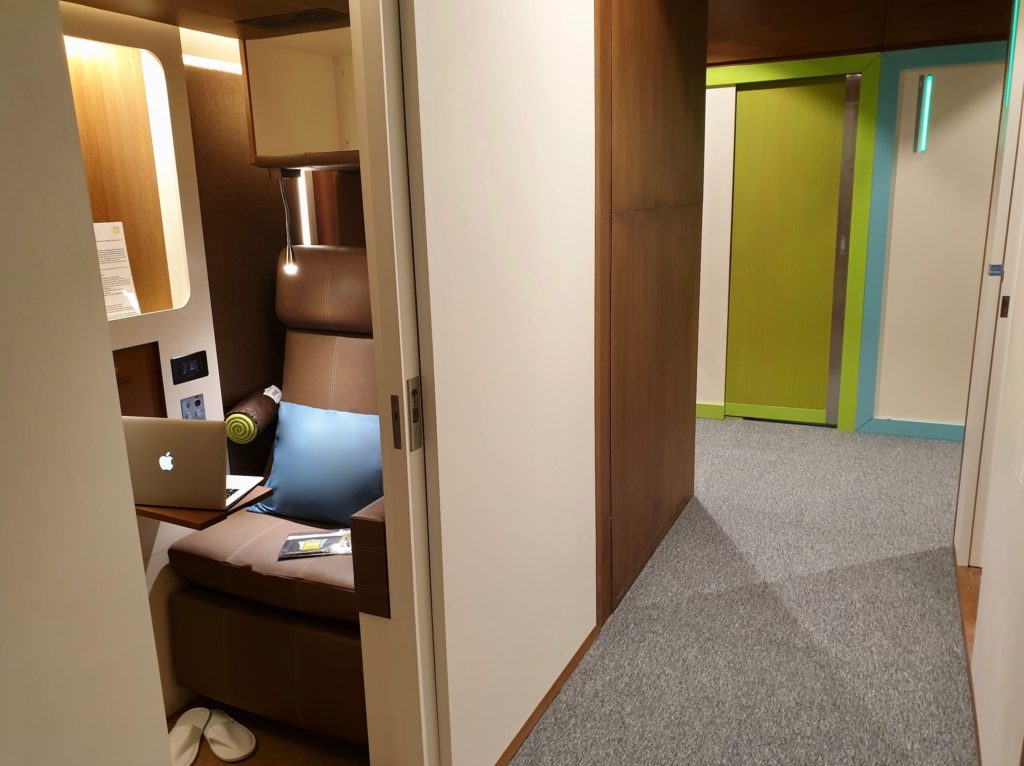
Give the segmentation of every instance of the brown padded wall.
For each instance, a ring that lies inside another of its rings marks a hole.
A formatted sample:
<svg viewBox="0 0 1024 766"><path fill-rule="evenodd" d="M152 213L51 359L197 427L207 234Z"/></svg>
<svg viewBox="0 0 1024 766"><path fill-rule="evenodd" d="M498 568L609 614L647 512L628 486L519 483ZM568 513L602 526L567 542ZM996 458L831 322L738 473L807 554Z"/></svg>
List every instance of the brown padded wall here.
<svg viewBox="0 0 1024 766"><path fill-rule="evenodd" d="M245 85L241 76L193 67L185 67L213 318L225 408L229 407L256 388L272 383L280 384L283 365L284 330L276 318L274 307L278 254L285 243L284 217L278 186L267 171L250 165Z"/></svg>
<svg viewBox="0 0 1024 766"><path fill-rule="evenodd" d="M274 309L277 256L285 241L283 211L277 184L269 176L268 171L250 166L245 87L241 76L193 67L185 67L211 302L220 373L221 392L226 410L252 391L270 384L280 385L283 367L284 329L276 319ZM273 444L274 430L270 429L249 446L228 445L233 473L261 475Z"/></svg>

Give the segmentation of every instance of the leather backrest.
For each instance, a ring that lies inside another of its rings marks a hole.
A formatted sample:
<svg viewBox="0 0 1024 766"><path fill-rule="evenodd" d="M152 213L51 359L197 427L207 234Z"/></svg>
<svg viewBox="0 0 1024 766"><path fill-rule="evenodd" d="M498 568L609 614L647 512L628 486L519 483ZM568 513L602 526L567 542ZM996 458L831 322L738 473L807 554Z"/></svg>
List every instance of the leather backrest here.
<svg viewBox="0 0 1024 766"><path fill-rule="evenodd" d="M289 330L286 337L283 383L283 400L312 407L366 414L377 414L375 367L372 338L345 336L328 333Z"/></svg>
<svg viewBox="0 0 1024 766"><path fill-rule="evenodd" d="M365 249L327 246L301 246L292 248L298 271L294 276L278 272L276 304L278 317L287 327L282 387L284 400L313 407L367 414L377 414L375 367L370 310L368 272Z"/></svg>
<svg viewBox="0 0 1024 766"><path fill-rule="evenodd" d="M296 246L291 249L299 271L292 275L278 271L276 298L276 311L279 319L287 328L372 336L372 327L368 273L365 248L329 246ZM282 264L285 256L283 250L279 259Z"/></svg>

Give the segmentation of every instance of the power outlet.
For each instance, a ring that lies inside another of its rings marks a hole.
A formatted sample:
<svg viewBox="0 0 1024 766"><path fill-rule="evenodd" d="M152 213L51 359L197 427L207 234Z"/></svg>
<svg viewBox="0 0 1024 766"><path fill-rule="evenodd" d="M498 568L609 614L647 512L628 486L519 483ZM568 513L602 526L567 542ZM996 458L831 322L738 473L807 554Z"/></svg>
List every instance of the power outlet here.
<svg viewBox="0 0 1024 766"><path fill-rule="evenodd" d="M204 394L200 393L180 400L181 414L182 418L188 420L205 420L206 418Z"/></svg>

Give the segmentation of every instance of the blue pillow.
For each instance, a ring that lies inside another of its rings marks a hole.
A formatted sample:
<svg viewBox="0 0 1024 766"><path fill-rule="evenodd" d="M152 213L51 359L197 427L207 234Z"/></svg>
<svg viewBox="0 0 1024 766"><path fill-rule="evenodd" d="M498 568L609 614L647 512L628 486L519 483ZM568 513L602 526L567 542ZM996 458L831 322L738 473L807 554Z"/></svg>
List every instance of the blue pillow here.
<svg viewBox="0 0 1024 766"><path fill-rule="evenodd" d="M383 495L379 416L320 409L282 401L279 408L273 464L268 484L275 491L268 499L251 507L252 511L329 524L340 527L349 526L351 516Z"/></svg>

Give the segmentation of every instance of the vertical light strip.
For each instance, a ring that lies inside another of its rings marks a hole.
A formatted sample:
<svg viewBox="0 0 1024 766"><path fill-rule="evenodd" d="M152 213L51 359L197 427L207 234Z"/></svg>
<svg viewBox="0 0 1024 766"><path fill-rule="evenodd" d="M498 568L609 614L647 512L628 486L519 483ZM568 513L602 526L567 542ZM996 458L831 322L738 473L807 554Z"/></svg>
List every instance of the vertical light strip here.
<svg viewBox="0 0 1024 766"><path fill-rule="evenodd" d="M307 170L302 170L298 182L300 210L300 220L302 235L302 244L308 245L312 244L310 217L307 189Z"/></svg>
<svg viewBox="0 0 1024 766"><path fill-rule="evenodd" d="M915 144L914 149L915 153L924 153L927 149L934 77L930 74L919 77L918 106L917 125L915 135Z"/></svg>
<svg viewBox="0 0 1024 766"><path fill-rule="evenodd" d="M1004 87L1004 106L1008 108L1010 100L1012 78L1015 60L1015 51L1018 28L1020 0L1014 0L1014 5L1007 61L1007 64Z"/></svg>

